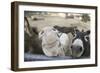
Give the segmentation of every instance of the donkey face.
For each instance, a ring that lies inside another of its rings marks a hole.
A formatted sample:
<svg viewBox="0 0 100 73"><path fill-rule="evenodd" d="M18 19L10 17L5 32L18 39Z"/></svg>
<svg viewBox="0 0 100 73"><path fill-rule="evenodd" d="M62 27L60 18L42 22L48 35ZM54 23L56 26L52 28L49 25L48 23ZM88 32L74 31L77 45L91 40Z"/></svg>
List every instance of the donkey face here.
<svg viewBox="0 0 100 73"><path fill-rule="evenodd" d="M87 52L89 55L90 50L90 46L89 48L90 44L89 41L90 43L89 38L90 37L87 38L86 36L90 34L90 31L83 32L77 31L76 34L75 38L73 40L72 47L71 45L72 52L72 56L75 57L80 57L86 54Z"/></svg>

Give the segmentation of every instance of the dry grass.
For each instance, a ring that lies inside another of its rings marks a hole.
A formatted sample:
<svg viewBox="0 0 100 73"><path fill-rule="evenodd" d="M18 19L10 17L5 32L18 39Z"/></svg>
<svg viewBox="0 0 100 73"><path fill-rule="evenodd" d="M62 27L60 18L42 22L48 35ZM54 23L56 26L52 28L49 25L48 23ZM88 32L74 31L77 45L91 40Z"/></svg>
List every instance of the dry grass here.
<svg viewBox="0 0 100 73"><path fill-rule="evenodd" d="M77 19L72 19L68 18L70 19L66 18L68 19L64 18L55 16L40 16L44 19L40 20L32 20L32 18L28 17L29 23L31 27L37 27L39 32L43 27L48 26L55 26L56 25L61 26L70 27L77 26L79 30L83 30L82 29L86 30L90 29L90 22L88 22L86 23L81 21ZM35 15L35 17L39 17L37 16Z"/></svg>

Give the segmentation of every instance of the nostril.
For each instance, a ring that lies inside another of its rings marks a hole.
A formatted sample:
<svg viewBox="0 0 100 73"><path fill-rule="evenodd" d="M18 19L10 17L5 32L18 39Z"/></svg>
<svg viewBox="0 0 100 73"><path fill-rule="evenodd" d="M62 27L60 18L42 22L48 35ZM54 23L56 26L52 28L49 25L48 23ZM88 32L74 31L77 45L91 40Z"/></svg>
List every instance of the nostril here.
<svg viewBox="0 0 100 73"><path fill-rule="evenodd" d="M80 45L79 51L81 52L82 51L82 47Z"/></svg>
<svg viewBox="0 0 100 73"><path fill-rule="evenodd" d="M77 51L81 52L82 51L82 47L80 46L71 45L71 49L76 51L79 52Z"/></svg>
<svg viewBox="0 0 100 73"><path fill-rule="evenodd" d="M73 45L71 45L71 48L73 48Z"/></svg>

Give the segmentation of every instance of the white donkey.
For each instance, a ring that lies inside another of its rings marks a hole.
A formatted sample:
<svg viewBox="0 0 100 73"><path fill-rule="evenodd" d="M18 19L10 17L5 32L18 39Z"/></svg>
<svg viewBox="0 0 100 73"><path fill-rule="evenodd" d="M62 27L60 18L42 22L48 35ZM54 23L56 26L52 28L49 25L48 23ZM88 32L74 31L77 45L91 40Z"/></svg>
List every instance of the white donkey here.
<svg viewBox="0 0 100 73"><path fill-rule="evenodd" d="M70 40L67 34L63 33L61 33L57 30L55 28L48 26L50 27L46 27L42 29L39 33L39 37L42 41L42 49L43 51L46 56L65 56L66 52L67 50L68 52L69 46L70 43L69 42Z"/></svg>

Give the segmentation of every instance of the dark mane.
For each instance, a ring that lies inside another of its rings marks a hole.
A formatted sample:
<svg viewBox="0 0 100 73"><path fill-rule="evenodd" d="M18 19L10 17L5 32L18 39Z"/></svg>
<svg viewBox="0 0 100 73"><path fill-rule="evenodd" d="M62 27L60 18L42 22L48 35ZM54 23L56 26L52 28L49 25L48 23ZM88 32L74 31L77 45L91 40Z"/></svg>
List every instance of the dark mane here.
<svg viewBox="0 0 100 73"><path fill-rule="evenodd" d="M76 27L66 27L54 26L54 28L55 28L59 31L63 33L69 34L67 33L72 33L73 37L74 36L75 30Z"/></svg>

